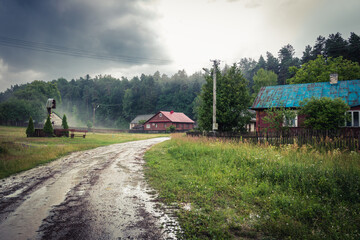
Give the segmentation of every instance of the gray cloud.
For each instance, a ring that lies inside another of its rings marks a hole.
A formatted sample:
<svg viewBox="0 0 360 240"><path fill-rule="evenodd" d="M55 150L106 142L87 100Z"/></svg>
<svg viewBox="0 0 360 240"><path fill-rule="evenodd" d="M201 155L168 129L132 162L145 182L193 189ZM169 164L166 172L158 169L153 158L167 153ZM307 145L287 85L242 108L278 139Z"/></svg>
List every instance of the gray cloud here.
<svg viewBox="0 0 360 240"><path fill-rule="evenodd" d="M168 59L162 48L160 37L156 34L155 23L159 18L155 9L151 7L154 1L148 0L108 0L104 1L92 0L31 0L0 0L0 36L40 43L52 44L104 56L126 56L131 57L132 62L112 62L70 57L52 53L47 53L20 48L0 45L0 58L4 67L0 69L2 76L13 76L9 73L4 73L4 69L24 72L28 71L39 72L46 72L48 77L56 78L62 76L71 75L76 78L76 74L91 72L95 69L108 68L109 66L120 67L142 64L152 63L151 59ZM12 79L0 79L1 83ZM27 79L23 82L31 80Z"/></svg>

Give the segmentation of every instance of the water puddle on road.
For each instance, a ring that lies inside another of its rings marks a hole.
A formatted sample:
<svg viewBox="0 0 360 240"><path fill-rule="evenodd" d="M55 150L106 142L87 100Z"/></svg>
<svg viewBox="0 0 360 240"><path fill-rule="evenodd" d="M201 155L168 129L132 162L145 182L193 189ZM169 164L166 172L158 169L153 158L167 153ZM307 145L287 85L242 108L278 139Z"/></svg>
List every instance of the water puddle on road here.
<svg viewBox="0 0 360 240"><path fill-rule="evenodd" d="M50 179L54 183L42 187L30 194L24 202L12 213L0 225L0 235L2 240L25 239L32 239L36 238L37 232L36 232L41 224L43 219L47 216L52 206L60 204L65 198L67 192L80 181L76 178L76 174L80 169L75 170L72 170L57 179ZM16 194L20 194L15 192Z"/></svg>

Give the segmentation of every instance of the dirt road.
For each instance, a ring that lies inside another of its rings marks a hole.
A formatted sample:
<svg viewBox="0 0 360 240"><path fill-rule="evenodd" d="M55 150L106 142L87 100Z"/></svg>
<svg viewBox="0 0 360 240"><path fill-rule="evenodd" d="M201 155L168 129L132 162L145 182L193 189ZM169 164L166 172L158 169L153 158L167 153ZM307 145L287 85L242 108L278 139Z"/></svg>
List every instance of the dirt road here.
<svg viewBox="0 0 360 240"><path fill-rule="evenodd" d="M168 138L153 139L112 145L81 152L77 152L50 163L0 181L0 239L7 239L174 239L178 226L170 210L157 201L155 192L147 184L143 175L143 168L144 162L142 158L145 150L154 144L167 140Z"/></svg>

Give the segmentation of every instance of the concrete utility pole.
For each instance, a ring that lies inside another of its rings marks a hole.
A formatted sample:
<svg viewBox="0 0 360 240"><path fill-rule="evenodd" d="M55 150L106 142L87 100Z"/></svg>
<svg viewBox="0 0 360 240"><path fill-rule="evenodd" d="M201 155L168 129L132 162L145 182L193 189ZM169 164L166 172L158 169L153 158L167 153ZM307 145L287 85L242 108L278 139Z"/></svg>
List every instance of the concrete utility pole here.
<svg viewBox="0 0 360 240"><path fill-rule="evenodd" d="M217 67L220 63L220 60L211 60L209 61L213 62L213 95L213 119L212 130L214 133L217 129L218 131L218 125L216 121L216 75Z"/></svg>

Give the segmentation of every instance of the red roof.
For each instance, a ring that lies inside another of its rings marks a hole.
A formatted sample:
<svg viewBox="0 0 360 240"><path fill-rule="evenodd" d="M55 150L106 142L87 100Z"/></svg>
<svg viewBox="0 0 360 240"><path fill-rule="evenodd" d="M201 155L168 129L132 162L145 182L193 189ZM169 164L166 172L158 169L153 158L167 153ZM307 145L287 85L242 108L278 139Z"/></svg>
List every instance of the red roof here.
<svg viewBox="0 0 360 240"><path fill-rule="evenodd" d="M168 112L164 111L160 111L159 113L154 116L156 116L160 113L161 113L172 122L185 123L194 123L194 121L192 120L183 113L179 112L172 112L174 111ZM149 122L152 122L152 119L150 119ZM157 121L155 122L160 122L158 121Z"/></svg>

